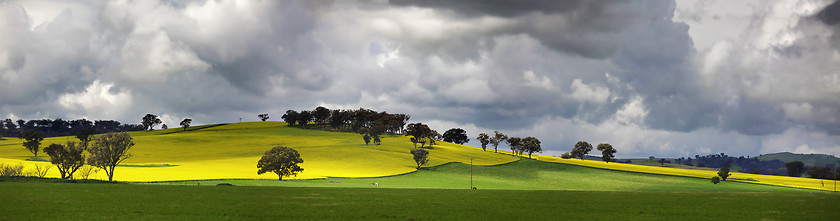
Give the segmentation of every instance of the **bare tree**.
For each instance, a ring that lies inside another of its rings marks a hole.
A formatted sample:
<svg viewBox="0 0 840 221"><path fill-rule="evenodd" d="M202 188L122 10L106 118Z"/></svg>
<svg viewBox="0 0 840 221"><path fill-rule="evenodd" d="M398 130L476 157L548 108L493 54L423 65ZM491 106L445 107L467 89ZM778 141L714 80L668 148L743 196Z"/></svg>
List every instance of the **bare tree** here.
<svg viewBox="0 0 840 221"><path fill-rule="evenodd" d="M109 181L113 181L114 169L119 163L132 156L128 152L135 143L129 134L125 132L120 132L116 133L107 133L96 138L93 144L87 149L91 154L87 160L88 164L98 167L104 170L108 177Z"/></svg>

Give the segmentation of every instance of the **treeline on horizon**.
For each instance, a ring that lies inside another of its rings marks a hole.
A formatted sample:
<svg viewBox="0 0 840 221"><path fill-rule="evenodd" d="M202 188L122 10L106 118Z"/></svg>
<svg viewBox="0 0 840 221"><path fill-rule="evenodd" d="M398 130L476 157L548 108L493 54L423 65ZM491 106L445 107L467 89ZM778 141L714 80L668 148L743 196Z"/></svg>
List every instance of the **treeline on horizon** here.
<svg viewBox="0 0 840 221"><path fill-rule="evenodd" d="M140 124L123 124L118 121L112 120L99 120L91 121L83 118L69 121L58 118L56 119L45 119L27 120L19 119L15 121L11 119L5 119L0 122L0 137L22 137L25 131L36 131L40 133L45 137L67 136L74 135L87 128L92 128L98 134L102 133L115 132L141 131L146 128Z"/></svg>
<svg viewBox="0 0 840 221"><path fill-rule="evenodd" d="M404 128L408 123L411 116L406 114L379 112L370 109L360 108L357 110L344 110L336 109L332 110L318 105L314 110L301 110L303 111L288 110L281 118L290 126L294 126L311 129L331 129L335 131L346 131L362 133L366 130L370 130L377 134L391 133L392 134L404 134ZM261 119L264 121L268 119L268 114L261 115Z"/></svg>

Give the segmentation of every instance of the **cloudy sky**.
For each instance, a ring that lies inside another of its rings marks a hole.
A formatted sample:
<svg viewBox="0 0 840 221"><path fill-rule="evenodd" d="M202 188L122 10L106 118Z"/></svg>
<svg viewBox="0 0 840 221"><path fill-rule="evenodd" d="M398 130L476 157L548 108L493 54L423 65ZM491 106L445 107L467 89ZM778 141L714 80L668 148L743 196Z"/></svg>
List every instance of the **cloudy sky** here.
<svg viewBox="0 0 840 221"><path fill-rule="evenodd" d="M412 115L412 122L422 121L441 132L453 127L465 128L473 139L478 133L498 130L512 136L534 136L542 140L546 155L560 155L580 139L595 144L607 141L618 149L618 157L689 156L724 152L730 155L754 155L784 151L840 155L840 3L824 0L736 1L616 1L490 0L252 1L248 0L78 1L14 0L0 2L0 118L114 119L126 123L138 123L145 113L158 114L166 124L175 125L187 116L200 124L258 120L258 113L267 113L276 121L287 109L312 109L319 105L330 108L355 109L360 107Z"/></svg>

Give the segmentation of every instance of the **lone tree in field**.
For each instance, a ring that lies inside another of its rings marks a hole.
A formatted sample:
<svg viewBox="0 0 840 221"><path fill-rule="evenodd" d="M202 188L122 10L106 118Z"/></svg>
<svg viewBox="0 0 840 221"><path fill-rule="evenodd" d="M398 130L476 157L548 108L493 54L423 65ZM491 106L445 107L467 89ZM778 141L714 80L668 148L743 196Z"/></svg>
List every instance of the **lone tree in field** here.
<svg viewBox="0 0 840 221"><path fill-rule="evenodd" d="M258 172L257 173L261 175L267 172L272 172L276 173L281 181L284 176L288 177L293 175L296 176L298 172L305 170L297 164L304 162L297 151L291 148L282 146L277 146L265 152L264 156L257 163Z"/></svg>
<svg viewBox="0 0 840 221"><path fill-rule="evenodd" d="M611 146L612 145L606 143L602 143L597 146L597 150L601 151L602 153L602 160L608 163L608 161L609 163L613 157L614 159L614 153L618 152Z"/></svg>
<svg viewBox="0 0 840 221"><path fill-rule="evenodd" d="M717 174L718 174L722 181L724 181L731 175L730 173L730 169L728 167L724 167L720 169Z"/></svg>
<svg viewBox="0 0 840 221"><path fill-rule="evenodd" d="M496 154L498 151L498 145L503 142L506 142L508 138L506 135L498 131L494 131L494 137L490 138L489 142L491 143L489 144L493 144L495 152Z"/></svg>
<svg viewBox="0 0 840 221"><path fill-rule="evenodd" d="M188 118L183 119L180 123L180 124L183 129L183 131L187 131L186 130L190 125L192 121L192 119Z"/></svg>
<svg viewBox="0 0 840 221"><path fill-rule="evenodd" d="M114 169L119 163L132 156L128 152L135 143L129 134L125 132L113 132L98 136L93 143L88 149L91 155L87 159L88 164L105 170L108 177L109 181L113 181Z"/></svg>
<svg viewBox="0 0 840 221"><path fill-rule="evenodd" d="M36 158L40 147L41 141L43 141L44 137L40 132L31 130L27 130L22 134L22 138L26 140L23 142L23 146L33 153Z"/></svg>
<svg viewBox="0 0 840 221"><path fill-rule="evenodd" d="M521 146L524 151L528 152L529 156L530 159L532 154L532 153L537 152L541 153L542 152L541 145L541 141L538 139L534 137L526 137L521 140Z"/></svg>
<svg viewBox="0 0 840 221"><path fill-rule="evenodd" d="M50 162L58 168L62 179L72 179L73 173L85 164L85 155L82 154L84 150L81 145L77 146L74 141L67 141L66 145L56 144L52 144L44 148L45 153L50 156Z"/></svg>
<svg viewBox="0 0 840 221"><path fill-rule="evenodd" d="M417 165L417 169L419 169L428 162L428 157L429 151L428 151L424 149L415 149L410 151L413 156L413 158Z"/></svg>
<svg viewBox="0 0 840 221"><path fill-rule="evenodd" d="M269 119L269 115L264 113L263 114L259 114L258 117L262 120L260 121L265 121Z"/></svg>
<svg viewBox="0 0 840 221"><path fill-rule="evenodd" d="M86 150L88 146L94 137L95 132L95 128L93 127L86 127L82 129L75 135L76 138L80 140L81 143L79 144L82 149Z"/></svg>
<svg viewBox="0 0 840 221"><path fill-rule="evenodd" d="M804 163L800 161L793 161L791 162L785 163L786 169L787 167L787 172L788 176L797 177L801 177L806 171Z"/></svg>
<svg viewBox="0 0 840 221"><path fill-rule="evenodd" d="M664 166L665 163L671 163L670 161L663 158L658 161L661 165L662 166Z"/></svg>
<svg viewBox="0 0 840 221"><path fill-rule="evenodd" d="M572 157L580 158L582 161L585 157L587 153L588 154L593 148L592 145L587 142L583 141L578 141L575 145L571 153Z"/></svg>
<svg viewBox="0 0 840 221"><path fill-rule="evenodd" d="M721 178L717 176L711 178L711 182L714 184L717 184L721 182Z"/></svg>
<svg viewBox="0 0 840 221"><path fill-rule="evenodd" d="M162 129L164 130L169 129L167 125L166 124L162 124Z"/></svg>
<svg viewBox="0 0 840 221"><path fill-rule="evenodd" d="M142 119L141 124L143 125L145 129L149 131L153 130L153 127L157 125L162 123L162 121L156 115L152 114L146 114Z"/></svg>
<svg viewBox="0 0 840 221"><path fill-rule="evenodd" d="M453 128L448 130L441 136L443 137L443 141L448 142L459 144L463 144L469 142L470 139L468 137L466 131L460 128Z"/></svg>
<svg viewBox="0 0 840 221"><path fill-rule="evenodd" d="M483 151L486 151L486 147L490 142L490 136L485 133L480 133L477 138L481 144Z"/></svg>

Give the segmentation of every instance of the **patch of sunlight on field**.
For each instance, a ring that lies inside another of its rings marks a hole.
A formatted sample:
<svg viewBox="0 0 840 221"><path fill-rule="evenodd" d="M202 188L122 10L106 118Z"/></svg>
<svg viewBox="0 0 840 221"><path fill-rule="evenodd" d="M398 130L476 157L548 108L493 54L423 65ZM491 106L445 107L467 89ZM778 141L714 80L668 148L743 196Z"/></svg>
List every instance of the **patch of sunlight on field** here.
<svg viewBox="0 0 840 221"><path fill-rule="evenodd" d="M564 159L559 157L545 156L539 156L533 157L542 161L569 164L589 167L623 171L680 176L703 178L709 178L717 176L717 171L702 170L675 168L617 163L608 163L600 161L573 159ZM833 180L826 180L796 177L766 175L732 172L727 181L732 181L789 187L802 188L818 190L833 191Z"/></svg>
<svg viewBox="0 0 840 221"><path fill-rule="evenodd" d="M296 149L304 160L302 167L305 171L290 179L304 179L334 177L382 177L408 173L414 171L416 166L409 151L414 147L407 136L385 136L382 140L382 145L365 145L360 134L343 133L314 130L306 130L287 127L284 122L267 121L193 127L184 133L182 128L176 128L146 132L130 132L136 144L130 152L133 156L122 163L115 171L114 179L120 181L158 181L224 179L278 179L274 173L257 175L256 163L266 150L274 146L281 145ZM488 154L478 148L442 142L438 143L430 152L430 161L426 166L434 166L452 162L470 163L471 158L476 165L496 165L515 161L519 158L500 154ZM33 155L21 145L22 139L8 138L0 141L0 162L25 165L28 169L34 167L35 161L24 161ZM69 140L76 141L75 137L55 137L44 139L42 147L56 142L62 144ZM167 167L137 167L131 165L160 165L162 164L175 165ZM58 170L53 167L47 177L58 177ZM107 179L103 170L96 174L96 179ZM48 158L44 153L38 153L44 158ZM36 162L41 165L48 162Z"/></svg>

